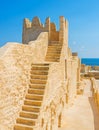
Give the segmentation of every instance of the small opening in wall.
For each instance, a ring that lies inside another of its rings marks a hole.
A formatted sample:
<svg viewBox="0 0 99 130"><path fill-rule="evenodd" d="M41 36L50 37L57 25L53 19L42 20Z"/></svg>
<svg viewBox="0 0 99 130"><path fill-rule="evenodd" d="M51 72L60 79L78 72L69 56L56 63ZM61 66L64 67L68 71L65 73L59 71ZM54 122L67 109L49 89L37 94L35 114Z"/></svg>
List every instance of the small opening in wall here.
<svg viewBox="0 0 99 130"><path fill-rule="evenodd" d="M48 123L46 126L46 130L48 130Z"/></svg>
<svg viewBox="0 0 99 130"><path fill-rule="evenodd" d="M42 117L41 123L41 127L43 127L44 123L44 119Z"/></svg>
<svg viewBox="0 0 99 130"><path fill-rule="evenodd" d="M60 114L58 118L58 127L61 127L61 119L62 115Z"/></svg>

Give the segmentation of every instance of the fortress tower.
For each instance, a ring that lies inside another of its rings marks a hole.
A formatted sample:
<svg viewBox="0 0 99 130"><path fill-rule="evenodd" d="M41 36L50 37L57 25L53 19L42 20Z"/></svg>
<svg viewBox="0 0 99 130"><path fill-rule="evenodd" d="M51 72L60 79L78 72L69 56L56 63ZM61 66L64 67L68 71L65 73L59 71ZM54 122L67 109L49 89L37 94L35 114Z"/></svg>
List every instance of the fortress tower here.
<svg viewBox="0 0 99 130"><path fill-rule="evenodd" d="M62 43L65 42L69 43L68 42L68 23L62 15L60 18L60 27L59 31L56 30L56 26L55 23L51 22L50 23L50 18L47 18L44 25L41 23L39 18L38 17L34 17L31 23L29 20L30 19L24 19L23 28L22 43L24 44L28 44L29 40L30 41L36 40L40 33L43 32L48 32L48 40L51 41L57 41Z"/></svg>
<svg viewBox="0 0 99 130"><path fill-rule="evenodd" d="M79 90L80 89L78 85L80 81L80 61L78 57L77 53L72 53L68 45L68 23L62 15L60 18L60 24L59 29L57 32L55 23L50 22L50 18L47 18L44 25L40 21L38 17L33 18L32 23L28 19L24 19L23 27L22 42L24 44L15 44L11 45L10 49L3 55L7 58L3 58L1 62L3 67L2 70L6 76L2 76L1 83L3 87L10 86L9 89L14 90L10 95L7 90L6 95L3 95L2 102L4 99L4 107L2 107L2 111L9 110L8 118L9 117L9 122L13 122L8 127L15 130L58 130L62 126L63 112L64 107L72 104ZM5 94L4 89L0 89L1 93ZM8 119L4 118L5 119L0 119L3 122ZM13 98L9 102L8 99L10 99L13 94ZM6 104L6 100L8 100L7 105Z"/></svg>

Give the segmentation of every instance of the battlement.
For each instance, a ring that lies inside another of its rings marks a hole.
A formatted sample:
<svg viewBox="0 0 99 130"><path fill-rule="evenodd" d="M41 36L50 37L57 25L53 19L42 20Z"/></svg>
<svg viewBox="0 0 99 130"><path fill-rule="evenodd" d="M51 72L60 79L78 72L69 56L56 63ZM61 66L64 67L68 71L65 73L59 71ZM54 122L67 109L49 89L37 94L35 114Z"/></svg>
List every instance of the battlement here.
<svg viewBox="0 0 99 130"><path fill-rule="evenodd" d="M32 21L28 20L30 19L25 18L23 24L23 28L22 39L22 43L24 44L28 44L28 42L36 40L40 33L43 32L48 32L48 37L49 41L57 41L64 42L66 38L65 35L68 34L68 23L62 15L60 18L60 27L59 31L56 30L56 26L55 23L51 22L50 23L50 18L48 17L47 19L46 17L45 24L42 24L39 18L38 17L34 17Z"/></svg>
<svg viewBox="0 0 99 130"><path fill-rule="evenodd" d="M72 55L73 56L78 56L78 53L77 52L73 52Z"/></svg>
<svg viewBox="0 0 99 130"><path fill-rule="evenodd" d="M27 18L25 18L23 24L23 28L26 29L33 28L35 31L36 28L40 28L48 30L45 28L47 27L49 22L49 18L46 19L45 24L46 25L43 25L38 17L34 17L32 20L32 22Z"/></svg>

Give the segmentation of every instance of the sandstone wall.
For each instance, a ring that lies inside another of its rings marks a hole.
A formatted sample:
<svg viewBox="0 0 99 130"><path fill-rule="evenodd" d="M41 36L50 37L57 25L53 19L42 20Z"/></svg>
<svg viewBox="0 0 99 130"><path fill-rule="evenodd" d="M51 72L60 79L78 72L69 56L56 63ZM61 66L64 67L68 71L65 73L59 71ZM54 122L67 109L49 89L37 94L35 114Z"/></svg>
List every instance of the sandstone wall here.
<svg viewBox="0 0 99 130"><path fill-rule="evenodd" d="M47 20L46 18L46 23L44 27L43 25L38 17L34 17L31 23L29 20L30 19L24 19L23 26L22 41L23 44L27 44L31 41L37 40L37 39L41 32L48 32L49 24L48 18Z"/></svg>
<svg viewBox="0 0 99 130"><path fill-rule="evenodd" d="M63 45L62 48L61 54L60 61L59 63L50 63L50 66L48 78L48 83L47 83L44 97L42 107L40 113L39 118L35 127L36 130L40 129L44 130L49 129L57 130L59 128L57 127L61 127L62 122L62 118L63 114L62 112L64 108L65 105L68 105L74 102L74 99L77 93L77 82L81 81L80 80L80 62L78 57L76 56L73 57L71 52L68 52L68 33L66 32L68 29L68 25L64 19L65 18L61 17L61 22L62 22L60 26L61 26L59 34L60 42ZM64 39L65 37L65 41Z"/></svg>
<svg viewBox="0 0 99 130"><path fill-rule="evenodd" d="M40 113L40 114L36 127L37 129L41 129L42 127L42 130L46 129L47 126L49 130L52 127L53 130L57 130L58 128L59 122L59 118L60 114L62 119L62 113L63 115L62 111L66 102L66 85L67 85L65 81L63 80L64 78L62 71L62 64L60 63L54 63L50 64L50 66L48 78L48 82L46 86L45 93L42 106ZM43 121L43 126L42 123L42 118L44 122Z"/></svg>
<svg viewBox="0 0 99 130"><path fill-rule="evenodd" d="M48 17L46 20L45 26L42 25L40 21L37 17L32 20L32 22L31 22L27 19L25 19L23 29L23 42L24 44L9 44L6 51L4 51L5 49L2 49L4 52L4 55L1 56L0 61L0 73L3 77L0 77L1 84L0 89L0 115L1 113L0 119L0 123L3 127L7 126L7 130L12 130L16 120L21 109L24 99L29 83L30 75L30 71L31 63L48 63L50 64L48 77L48 81L46 85L45 93L42 106L39 115L38 119L36 123L35 130L53 130L51 129L56 130L61 126L62 120L62 111L65 105L72 103L77 93L77 84L80 80L80 65L79 60L77 56L72 56L72 54L69 48L68 47L68 23L62 15L60 18L60 27L59 32L57 31L55 25L52 23L50 23L50 19ZM62 48L60 58L60 62L46 62L45 59L46 54L48 46L48 42L53 40L58 41L62 46ZM27 45L23 45L25 44L29 44Z"/></svg>
<svg viewBox="0 0 99 130"><path fill-rule="evenodd" d="M81 64L81 73L87 73L92 70L92 67L84 64Z"/></svg>
<svg viewBox="0 0 99 130"><path fill-rule="evenodd" d="M79 85L80 81L80 67L79 60L78 56L77 56L72 57L71 55L71 58L68 58L67 63L67 71L68 85L68 94L67 92L68 97L68 101L69 103L73 103L74 100L77 94L77 89L79 89L78 83Z"/></svg>
<svg viewBox="0 0 99 130"><path fill-rule="evenodd" d="M81 64L81 73L85 73L85 64Z"/></svg>
<svg viewBox="0 0 99 130"><path fill-rule="evenodd" d="M26 45L15 43L9 43L3 48L2 49L4 53L1 55L0 60L0 100L0 125L3 125L0 127L4 129L2 130L12 130L13 128L13 124L15 124L16 119L23 103L23 100L28 87L30 75L31 63L39 63L44 61L47 47L48 45L48 34L46 33L42 33L39 37L36 42L32 41L34 42L28 43L31 45ZM6 50L4 49L7 48ZM7 128L4 127L6 126ZM38 52L40 53L37 53Z"/></svg>
<svg viewBox="0 0 99 130"><path fill-rule="evenodd" d="M98 108L99 111L99 80L94 79L96 78L91 78L92 90L93 97L96 104Z"/></svg>
<svg viewBox="0 0 99 130"><path fill-rule="evenodd" d="M99 71L99 66L94 66L94 68L93 66L94 70Z"/></svg>
<svg viewBox="0 0 99 130"><path fill-rule="evenodd" d="M56 31L56 25L54 23L50 23L50 33L49 31L50 35L49 41L59 41L59 33L60 32Z"/></svg>

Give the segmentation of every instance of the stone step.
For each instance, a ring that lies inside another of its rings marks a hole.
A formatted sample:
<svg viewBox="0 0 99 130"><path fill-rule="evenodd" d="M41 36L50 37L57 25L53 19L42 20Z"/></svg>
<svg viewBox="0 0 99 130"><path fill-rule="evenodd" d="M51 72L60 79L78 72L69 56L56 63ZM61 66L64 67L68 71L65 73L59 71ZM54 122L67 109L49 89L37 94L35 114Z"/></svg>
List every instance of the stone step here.
<svg viewBox="0 0 99 130"><path fill-rule="evenodd" d="M52 43L48 44L48 48L50 46L61 46L62 48L62 44L58 43Z"/></svg>
<svg viewBox="0 0 99 130"><path fill-rule="evenodd" d="M26 125L18 124L17 123L14 127L14 130L33 130L33 129L32 125L31 127Z"/></svg>
<svg viewBox="0 0 99 130"><path fill-rule="evenodd" d="M38 96L30 94L28 94L24 97L27 99L32 100L42 101L43 100L43 96Z"/></svg>
<svg viewBox="0 0 99 130"><path fill-rule="evenodd" d="M33 119L37 119L38 118L38 114L30 112L25 112L23 111L19 113L20 118L21 117Z"/></svg>
<svg viewBox="0 0 99 130"><path fill-rule="evenodd" d="M35 89L39 89L42 90L40 89L45 89L45 85L43 84L29 84L29 87Z"/></svg>
<svg viewBox="0 0 99 130"><path fill-rule="evenodd" d="M54 52L55 50L55 52L63 50L60 48L48 48L47 53L49 51Z"/></svg>
<svg viewBox="0 0 99 130"><path fill-rule="evenodd" d="M61 60L56 59L58 60L54 59L45 59L46 61L51 62L59 62Z"/></svg>
<svg viewBox="0 0 99 130"><path fill-rule="evenodd" d="M56 58L57 57L46 57L47 60L60 60L60 57Z"/></svg>
<svg viewBox="0 0 99 130"><path fill-rule="evenodd" d="M59 56L49 55L47 53L46 58L57 58L55 59L60 58L60 54Z"/></svg>
<svg viewBox="0 0 99 130"><path fill-rule="evenodd" d="M61 50L49 50L48 49L47 54L53 53L51 54L61 54Z"/></svg>
<svg viewBox="0 0 99 130"><path fill-rule="evenodd" d="M62 44L58 41L49 41L49 44Z"/></svg>
<svg viewBox="0 0 99 130"><path fill-rule="evenodd" d="M28 93L31 94L44 95L44 90L34 89L28 89Z"/></svg>
<svg viewBox="0 0 99 130"><path fill-rule="evenodd" d="M25 105L33 106L40 107L42 103L43 102L39 101L31 100L33 101L25 99L24 104Z"/></svg>
<svg viewBox="0 0 99 130"><path fill-rule="evenodd" d="M57 49L61 50L62 48L62 46L59 46L55 45L57 46L54 45L52 46L48 46L48 49Z"/></svg>
<svg viewBox="0 0 99 130"><path fill-rule="evenodd" d="M35 79L31 79L30 82L32 84L46 84L47 81L46 80L42 80L38 79L37 80Z"/></svg>
<svg viewBox="0 0 99 130"><path fill-rule="evenodd" d="M36 79L47 80L47 75L31 75L30 78L32 79Z"/></svg>
<svg viewBox="0 0 99 130"><path fill-rule="evenodd" d="M31 106L25 105L23 105L22 108L23 111L33 112L38 113L40 110L40 108Z"/></svg>
<svg viewBox="0 0 99 130"><path fill-rule="evenodd" d="M46 60L53 60L51 61L56 60L60 60L60 57L56 58L57 57L46 57Z"/></svg>
<svg viewBox="0 0 99 130"><path fill-rule="evenodd" d="M35 119L28 119L19 117L18 119L17 117L16 123L23 124L31 126L34 126L35 124Z"/></svg>
<svg viewBox="0 0 99 130"><path fill-rule="evenodd" d="M49 67L47 66L34 66L30 69L33 70L49 70Z"/></svg>
<svg viewBox="0 0 99 130"><path fill-rule="evenodd" d="M50 51L50 50L46 52L48 53L45 55L49 55L47 54L51 55L51 54L54 55L60 55L61 53L61 51Z"/></svg>
<svg viewBox="0 0 99 130"><path fill-rule="evenodd" d="M32 67L36 66L34 67L40 66L38 67L46 66L46 67L50 65L48 64L43 63L45 64L41 63L38 63L40 64L31 64Z"/></svg>
<svg viewBox="0 0 99 130"><path fill-rule="evenodd" d="M61 48L49 47L48 46L48 51L46 52L51 51L61 51Z"/></svg>
<svg viewBox="0 0 99 130"><path fill-rule="evenodd" d="M50 52L49 54L49 51L46 55L47 57L47 55L51 56L55 56L56 57L60 56L61 53L54 53Z"/></svg>
<svg viewBox="0 0 99 130"><path fill-rule="evenodd" d="M31 74L40 75L48 75L48 71L40 71L36 70L34 71L30 71Z"/></svg>
<svg viewBox="0 0 99 130"><path fill-rule="evenodd" d="M63 45L58 42L55 43L51 42L53 43L49 43L48 46L61 46Z"/></svg>
<svg viewBox="0 0 99 130"><path fill-rule="evenodd" d="M62 46L62 44L58 42L51 42L47 45L50 46Z"/></svg>
<svg viewBox="0 0 99 130"><path fill-rule="evenodd" d="M60 44L49 44L48 47L61 47L62 49L62 45Z"/></svg>

